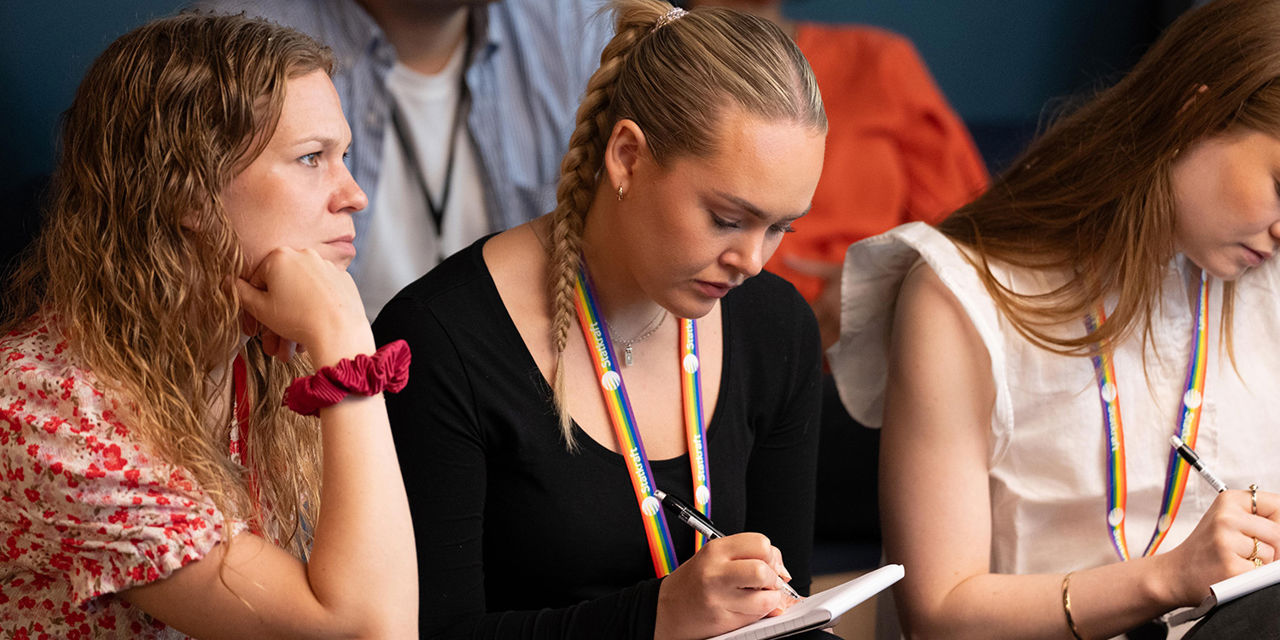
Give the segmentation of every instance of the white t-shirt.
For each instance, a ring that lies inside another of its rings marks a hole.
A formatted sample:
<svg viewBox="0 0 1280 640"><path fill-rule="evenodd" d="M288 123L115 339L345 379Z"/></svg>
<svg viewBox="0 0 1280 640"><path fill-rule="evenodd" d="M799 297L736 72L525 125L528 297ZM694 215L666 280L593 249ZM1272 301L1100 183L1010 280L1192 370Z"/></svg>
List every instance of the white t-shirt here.
<svg viewBox="0 0 1280 640"><path fill-rule="evenodd" d="M988 461L991 504L991 572L1007 574L1064 573L1119 561L1110 541L1106 519L1106 441L1096 376L1090 358L1060 356L1027 342L997 309L977 273L951 241L925 223L911 223L851 246L843 270L841 339L828 354L841 398L855 420L876 427L881 423L894 304L905 274L920 260L928 264L959 301L989 351L996 394ZM1272 260L1238 279L1232 332L1238 376L1228 359L1221 337L1222 282L1210 279L1207 374L1196 451L1230 488L1280 487L1280 431L1271 423L1280 412L1280 359L1272 353L1280 338L1280 261ZM1146 348L1145 372L1140 331L1113 352L1124 430L1128 487L1126 526L1130 556L1140 556L1155 527L1171 448L1168 441L1181 408L1194 314L1187 295L1188 262L1180 255L1167 268L1161 297L1150 326L1154 349ZM1218 494L1194 472L1188 479L1180 510L1158 552L1166 552L1184 541ZM1019 292L1046 291L1052 284L1028 271L992 267L999 280Z"/></svg>
<svg viewBox="0 0 1280 640"><path fill-rule="evenodd" d="M449 154L452 145L454 165L449 197L444 209L441 227L437 230L418 179L412 175L393 124L388 120L384 134L382 168L371 208L377 212L371 219L362 245L361 267L355 276L369 320L373 320L381 309L399 290L423 275L443 259L491 231L486 213L482 169L464 120L459 126L451 145L445 143L454 127L454 117L467 117L457 109L467 42L462 42L444 69L436 75L422 75L397 62L386 77L390 98L396 101L432 198L439 205L443 194Z"/></svg>

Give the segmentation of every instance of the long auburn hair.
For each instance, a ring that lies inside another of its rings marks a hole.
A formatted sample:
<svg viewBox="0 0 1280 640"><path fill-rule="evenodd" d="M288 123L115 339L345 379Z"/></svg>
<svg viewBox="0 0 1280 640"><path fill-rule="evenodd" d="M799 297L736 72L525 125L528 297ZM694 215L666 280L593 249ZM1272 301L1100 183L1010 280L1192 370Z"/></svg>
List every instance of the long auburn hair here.
<svg viewBox="0 0 1280 640"><path fill-rule="evenodd" d="M1123 79L1050 127L985 193L937 225L942 233L963 246L997 306L1025 338L1044 348L1071 356L1091 353L1098 344L1115 344L1140 329L1144 342L1150 340L1150 318L1158 301L1166 267L1175 254L1175 200L1169 173L1180 151L1211 136L1244 129L1280 134L1280 0L1216 0L1179 17ZM1027 296L1008 289L992 272L990 262L1069 275L1064 283L1049 291ZM1102 325L1082 336L1065 337L1053 328L1079 319L1113 293L1119 300ZM1224 291L1223 326L1228 349L1235 287L1229 281Z"/></svg>
<svg viewBox="0 0 1280 640"><path fill-rule="evenodd" d="M575 313L573 293L581 256L581 236L586 216L599 184L605 148L615 122L629 118L641 128L656 163L686 155L706 157L718 150L714 134L725 106L734 105L757 117L798 123L826 133L827 122L818 87L808 63L793 41L771 21L724 8L701 8L675 18L670 4L656 0L615 0L611 3L616 19L615 35L602 51L600 66L589 80L564 159L557 188L557 204L551 215L548 280L552 299L552 336L556 354L553 388L562 434L571 451L576 446L566 402L563 354Z"/></svg>
<svg viewBox="0 0 1280 640"><path fill-rule="evenodd" d="M153 21L113 41L89 68L62 123L61 150L42 229L10 287L12 308L3 325L11 329L40 314L65 336L72 352L103 384L126 399L135 413L131 431L165 461L188 471L227 517L254 523L277 544L304 558L310 545L306 522L319 513L319 423L281 408L280 399L287 382L308 369L300 357L284 363L265 357L256 338L245 347L251 415L247 435L248 469L233 463L227 450L231 416L215 409L231 389L230 373L218 375L239 347L241 303L229 283L247 268L236 235L227 218L220 195L235 175L259 155L278 123L288 79L317 70L332 73L331 52L306 35L263 20L223 15L186 14ZM258 495L248 495L248 474L254 478Z"/></svg>

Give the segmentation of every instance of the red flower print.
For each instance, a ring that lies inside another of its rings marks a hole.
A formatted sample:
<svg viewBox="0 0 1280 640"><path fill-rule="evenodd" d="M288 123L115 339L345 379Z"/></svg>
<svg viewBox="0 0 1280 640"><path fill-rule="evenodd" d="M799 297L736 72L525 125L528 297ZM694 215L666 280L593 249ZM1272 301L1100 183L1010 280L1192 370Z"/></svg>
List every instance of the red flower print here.
<svg viewBox="0 0 1280 640"><path fill-rule="evenodd" d="M30 488L24 489L24 493L29 501L33 502L38 502L40 498L39 492L35 490Z"/></svg>
<svg viewBox="0 0 1280 640"><path fill-rule="evenodd" d="M61 425L66 424L66 421L60 417L55 416L48 419L42 426L45 431L53 435Z"/></svg>
<svg viewBox="0 0 1280 640"><path fill-rule="evenodd" d="M96 463L91 463L85 473L85 477L89 479L95 479L105 477L105 472L98 468Z"/></svg>
<svg viewBox="0 0 1280 640"><path fill-rule="evenodd" d="M118 471L124 468L126 460L121 457L121 451L119 445L112 444L105 449L103 454L104 460L104 466L107 470L114 471Z"/></svg>
<svg viewBox="0 0 1280 640"><path fill-rule="evenodd" d="M60 553L57 553L50 556L50 564L55 568L61 571L68 572L73 568L73 559L68 555Z"/></svg>

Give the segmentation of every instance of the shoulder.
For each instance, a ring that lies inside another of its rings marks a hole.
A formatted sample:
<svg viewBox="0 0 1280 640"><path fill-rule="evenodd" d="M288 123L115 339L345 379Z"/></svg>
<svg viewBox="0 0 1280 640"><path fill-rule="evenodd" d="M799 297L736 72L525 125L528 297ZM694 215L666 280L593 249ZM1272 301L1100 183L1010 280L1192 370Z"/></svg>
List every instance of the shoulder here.
<svg viewBox="0 0 1280 640"><path fill-rule="evenodd" d="M0 501L0 521L28 523L10 538L15 566L50 574L69 585L69 596L77 602L165 577L172 571L200 557L223 538L223 520L215 505L186 469L165 462L136 432L137 410L75 360L67 344L48 323L38 322L0 338L0 450L13 500ZM78 531L74 545L62 537L71 529ZM53 539L64 539L61 547L47 545Z"/></svg>
<svg viewBox="0 0 1280 640"><path fill-rule="evenodd" d="M811 308L790 282L768 271L763 271L733 290L724 298L724 308L726 315L733 317L749 317L755 320L752 324L761 323L772 325L801 323L799 326L814 323Z"/></svg>
<svg viewBox="0 0 1280 640"><path fill-rule="evenodd" d="M906 57L914 61L919 59L914 46L907 37L882 28L860 25L840 25L803 22L798 25L796 40L805 55L821 61L831 61L842 60L850 70L874 68L886 60L896 60ZM848 64L851 59L858 64Z"/></svg>
<svg viewBox="0 0 1280 640"><path fill-rule="evenodd" d="M0 407L0 411L12 412L16 406L30 411L24 419L28 422L40 414L52 416L61 411L80 413L80 399L75 395L86 395L89 408L105 402L105 395L99 388L98 381L74 356L65 337L58 330L56 324L41 318L34 318L0 338L0 397L8 402Z"/></svg>
<svg viewBox="0 0 1280 640"><path fill-rule="evenodd" d="M512 46L513 51L572 65L558 70L563 73L591 73L599 63L600 52L614 33L610 15L603 0L504 0L489 5L490 36Z"/></svg>
<svg viewBox="0 0 1280 640"><path fill-rule="evenodd" d="M452 342L461 333L469 333L494 325L502 310L493 306L496 294L491 276L484 263L482 249L489 237L485 237L447 258L429 272L400 291L384 307L371 325L379 345L402 338L408 342L415 356L415 363L424 353L436 353L444 343Z"/></svg>
<svg viewBox="0 0 1280 640"><path fill-rule="evenodd" d="M515 19L523 20L532 26L543 29L555 29L559 27L574 26L609 25L609 14L606 3L602 0L505 0L489 5L490 18ZM565 47L569 46L569 41L565 41Z"/></svg>
<svg viewBox="0 0 1280 640"><path fill-rule="evenodd" d="M476 285L489 279L489 274L483 262L482 251L484 245L491 237L482 238L466 248L450 256L417 280L407 286L395 295L387 306L408 304L420 307L432 305L440 298L461 290L472 291Z"/></svg>
<svg viewBox="0 0 1280 640"><path fill-rule="evenodd" d="M337 58L347 64L364 50L380 31L374 21L355 0L197 0L192 7L198 10L216 13L231 14L241 13L251 17L259 17L308 34L333 50ZM339 72L347 70L340 68Z"/></svg>
<svg viewBox="0 0 1280 640"><path fill-rule="evenodd" d="M816 320L809 305L790 283L775 274L763 271L730 292L722 301L722 318L726 351L725 362L750 380L758 382L761 393L769 394L775 390L767 387L791 387L797 384L804 384L810 374L816 376L821 366L821 340Z"/></svg>
<svg viewBox="0 0 1280 640"><path fill-rule="evenodd" d="M840 340L827 353L842 400L853 416L864 424L879 426L889 358L889 341L895 329L895 309L907 303L901 298L909 293L918 305L943 305L961 312L961 317L974 327L991 356L994 370L1003 368L1003 337L1000 313L975 269L965 258L960 248L934 228L924 223L911 223L854 244L847 252L841 282L842 298ZM919 317L920 322L935 322L937 318L924 314ZM928 269L914 267L919 263L927 265Z"/></svg>

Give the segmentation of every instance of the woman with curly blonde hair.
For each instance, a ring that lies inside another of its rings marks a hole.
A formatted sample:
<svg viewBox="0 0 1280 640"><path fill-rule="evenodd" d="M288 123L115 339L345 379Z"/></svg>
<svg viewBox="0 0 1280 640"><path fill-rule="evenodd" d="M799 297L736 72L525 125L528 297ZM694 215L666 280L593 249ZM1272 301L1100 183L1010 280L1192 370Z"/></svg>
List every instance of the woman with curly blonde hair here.
<svg viewBox="0 0 1280 640"><path fill-rule="evenodd" d="M413 386L388 404L399 451L414 463L404 468L422 560L423 635L439 637L704 638L737 628L790 604L781 578L808 592L821 353L816 325L803 299L786 283L760 269L793 223L808 209L822 165L827 120L808 63L785 34L765 20L720 8L683 12L656 0L615 1L617 28L586 91L562 166L556 210L538 220L476 243L394 297L374 324L380 340L401 339L441 357L414 363ZM678 496L707 514L730 536L700 544L691 529L660 511L658 493Z"/></svg>
<svg viewBox="0 0 1280 640"><path fill-rule="evenodd" d="M369 358L375 346L356 289L344 269L353 256L351 214L367 203L342 161L351 137L329 77L330 51L296 31L240 16L192 15L156 20L116 40L91 66L64 118L63 144L43 233L12 289L14 305L0 338L0 459L7 482L0 505L0 629L10 636L131 637L411 636L415 632L417 600L411 526L380 390L395 387L407 354L393 348Z"/></svg>

